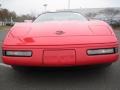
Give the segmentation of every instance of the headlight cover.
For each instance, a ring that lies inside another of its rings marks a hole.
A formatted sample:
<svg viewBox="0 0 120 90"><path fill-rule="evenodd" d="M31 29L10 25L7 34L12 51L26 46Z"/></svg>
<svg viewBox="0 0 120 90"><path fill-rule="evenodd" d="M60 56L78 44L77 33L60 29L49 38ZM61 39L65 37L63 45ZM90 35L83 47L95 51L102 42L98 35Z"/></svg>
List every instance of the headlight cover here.
<svg viewBox="0 0 120 90"><path fill-rule="evenodd" d="M105 49L95 49L87 50L87 54L90 55L102 55L113 54L118 52L118 48L107 48Z"/></svg>
<svg viewBox="0 0 120 90"><path fill-rule="evenodd" d="M16 57L31 57L32 55L32 51L20 51L8 50L3 50L3 56L7 56Z"/></svg>

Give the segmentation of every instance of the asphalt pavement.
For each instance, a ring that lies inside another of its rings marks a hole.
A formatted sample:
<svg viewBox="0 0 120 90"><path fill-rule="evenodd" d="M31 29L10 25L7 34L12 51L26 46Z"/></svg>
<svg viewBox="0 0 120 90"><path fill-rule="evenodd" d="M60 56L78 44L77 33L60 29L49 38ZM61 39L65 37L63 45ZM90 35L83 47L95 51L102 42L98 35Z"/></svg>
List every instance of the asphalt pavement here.
<svg viewBox="0 0 120 90"><path fill-rule="evenodd" d="M120 90L120 59L109 67L110 68L100 69L96 68L90 69L81 69L77 67L75 68L67 68L47 69L40 69L27 72L17 72L13 70L10 66L2 64L1 58L0 60L0 90ZM7 31L0 31L0 41L2 42L3 39ZM120 30L115 30L115 32L120 42ZM0 55L1 57L1 52Z"/></svg>

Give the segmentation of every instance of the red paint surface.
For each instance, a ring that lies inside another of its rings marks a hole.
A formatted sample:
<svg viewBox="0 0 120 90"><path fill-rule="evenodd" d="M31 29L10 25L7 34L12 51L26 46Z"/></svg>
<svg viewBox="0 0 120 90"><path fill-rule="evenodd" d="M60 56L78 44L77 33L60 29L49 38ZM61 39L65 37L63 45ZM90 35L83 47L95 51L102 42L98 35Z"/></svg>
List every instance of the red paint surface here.
<svg viewBox="0 0 120 90"><path fill-rule="evenodd" d="M43 58L43 64L48 65L75 65L76 59L76 55L75 50L68 50L70 49L66 50L59 50L55 49L57 50L48 50L44 51Z"/></svg>
<svg viewBox="0 0 120 90"><path fill-rule="evenodd" d="M113 62L117 60L118 58L118 53L116 54L105 55L89 56L86 53L88 49L107 48L119 47L118 46L118 42L116 37L109 25L101 21L89 21L85 22L71 21L63 21L59 22L54 22L34 23L26 23L16 24L9 32L4 41L2 48L4 50L30 50L34 51L32 57L9 57L3 56L3 62L7 64L14 65L34 66L67 66L86 65L93 64L106 63ZM56 34L56 31L62 31L65 33L60 35Z"/></svg>

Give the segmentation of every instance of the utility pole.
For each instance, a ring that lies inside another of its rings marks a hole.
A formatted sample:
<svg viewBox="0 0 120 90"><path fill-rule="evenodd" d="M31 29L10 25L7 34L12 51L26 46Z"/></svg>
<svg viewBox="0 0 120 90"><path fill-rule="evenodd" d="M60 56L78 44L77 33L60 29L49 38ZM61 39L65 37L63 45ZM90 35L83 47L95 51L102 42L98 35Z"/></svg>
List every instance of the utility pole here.
<svg viewBox="0 0 120 90"><path fill-rule="evenodd" d="M70 9L70 6L71 2L72 1L68 0L68 9Z"/></svg>
<svg viewBox="0 0 120 90"><path fill-rule="evenodd" d="M48 10L47 9L48 4L43 4L44 8L44 11Z"/></svg>

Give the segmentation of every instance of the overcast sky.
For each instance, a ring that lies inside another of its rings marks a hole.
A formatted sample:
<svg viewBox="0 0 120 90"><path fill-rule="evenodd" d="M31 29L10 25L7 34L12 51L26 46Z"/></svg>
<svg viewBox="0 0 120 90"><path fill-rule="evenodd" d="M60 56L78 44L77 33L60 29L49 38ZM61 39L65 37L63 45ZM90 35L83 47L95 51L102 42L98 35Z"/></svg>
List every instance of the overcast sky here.
<svg viewBox="0 0 120 90"><path fill-rule="evenodd" d="M48 10L52 11L60 9L67 9L68 7L68 0L0 0L2 4L2 7L5 8L10 9L8 10L15 11L17 14L21 15L22 14L33 13L38 14L42 12L43 10L44 12L44 8L43 4L48 4L47 9ZM80 8L94 8L109 7L120 7L120 0L71 0L71 9Z"/></svg>

